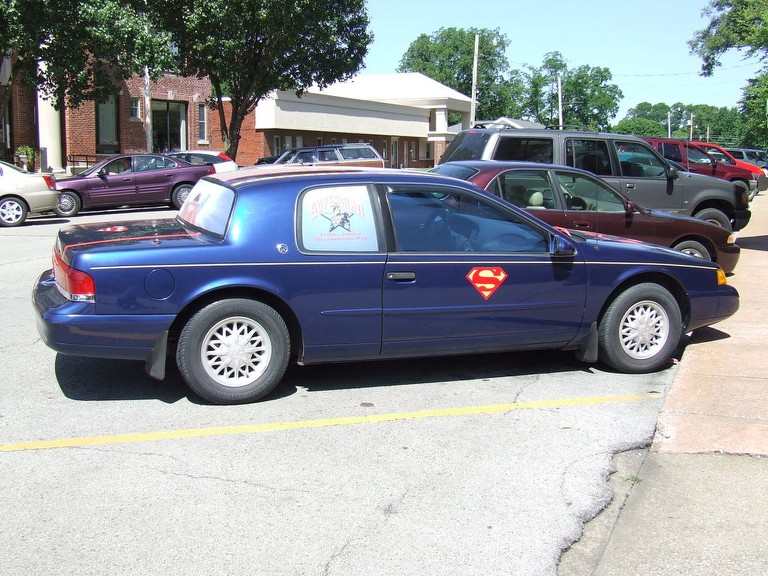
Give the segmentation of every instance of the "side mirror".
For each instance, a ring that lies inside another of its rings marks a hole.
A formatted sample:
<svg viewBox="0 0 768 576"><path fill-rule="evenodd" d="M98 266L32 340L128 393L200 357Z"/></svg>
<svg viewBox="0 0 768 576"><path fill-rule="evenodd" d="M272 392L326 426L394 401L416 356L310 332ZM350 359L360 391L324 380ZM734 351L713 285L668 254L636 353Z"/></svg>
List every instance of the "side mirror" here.
<svg viewBox="0 0 768 576"><path fill-rule="evenodd" d="M632 201L628 200L625 203L625 212L628 217L631 217L632 215L636 210L635 206Z"/></svg>
<svg viewBox="0 0 768 576"><path fill-rule="evenodd" d="M676 167L670 166L667 173L668 179L675 179L679 178L679 172Z"/></svg>
<svg viewBox="0 0 768 576"><path fill-rule="evenodd" d="M105 169L103 168L102 168L97 172L97 176L101 178L103 178L107 176L107 173Z"/></svg>
<svg viewBox="0 0 768 576"><path fill-rule="evenodd" d="M553 234L550 241L550 255L554 257L567 258L573 258L576 254L576 249L574 244L569 240L564 237L557 234Z"/></svg>

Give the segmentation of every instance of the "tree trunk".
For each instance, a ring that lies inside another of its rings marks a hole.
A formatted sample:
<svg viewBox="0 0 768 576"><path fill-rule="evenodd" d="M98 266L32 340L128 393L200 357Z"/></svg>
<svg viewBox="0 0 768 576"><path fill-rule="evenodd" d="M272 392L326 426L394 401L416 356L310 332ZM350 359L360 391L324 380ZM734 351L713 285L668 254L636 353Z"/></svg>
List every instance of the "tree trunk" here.
<svg viewBox="0 0 768 576"><path fill-rule="evenodd" d="M236 160L239 144L241 127L245 116L238 107L233 106L228 129L228 147L226 153L232 160Z"/></svg>

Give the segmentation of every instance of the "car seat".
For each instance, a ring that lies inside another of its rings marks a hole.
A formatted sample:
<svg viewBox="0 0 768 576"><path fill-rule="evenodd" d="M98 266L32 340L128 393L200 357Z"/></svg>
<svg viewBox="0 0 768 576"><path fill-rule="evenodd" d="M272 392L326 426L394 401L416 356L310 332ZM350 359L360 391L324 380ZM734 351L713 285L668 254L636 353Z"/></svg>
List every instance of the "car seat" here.
<svg viewBox="0 0 768 576"><path fill-rule="evenodd" d="M544 195L539 191L535 191L528 197L527 208L530 209L545 209Z"/></svg>

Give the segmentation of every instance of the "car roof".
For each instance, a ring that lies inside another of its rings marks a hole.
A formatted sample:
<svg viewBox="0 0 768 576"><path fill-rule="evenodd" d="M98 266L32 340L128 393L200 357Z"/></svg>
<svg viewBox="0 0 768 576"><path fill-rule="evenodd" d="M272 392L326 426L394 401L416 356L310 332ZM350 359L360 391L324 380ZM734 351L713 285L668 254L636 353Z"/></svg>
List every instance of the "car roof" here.
<svg viewBox="0 0 768 576"><path fill-rule="evenodd" d="M350 173L359 174L384 174L388 176L395 176L405 174L419 176L438 175L422 171L414 171L386 168L371 168L348 166L297 165L275 165L267 164L248 167L235 171L217 175L217 179L234 187L243 185L268 178L281 178L286 177L329 175Z"/></svg>
<svg viewBox="0 0 768 576"><path fill-rule="evenodd" d="M493 170L500 171L510 169L552 170L565 170L583 174L601 179L601 176L585 170L567 165L521 161L474 160L468 160L464 161L451 161L440 165L450 165L463 166L481 171Z"/></svg>
<svg viewBox="0 0 768 576"><path fill-rule="evenodd" d="M513 136L532 136L547 137L559 134L567 136L577 136L597 138L632 139L630 140L642 141L642 138L632 135L607 132L599 132L584 130L556 130L544 128L521 128L523 129L498 127L480 128L465 129L463 132L487 132Z"/></svg>

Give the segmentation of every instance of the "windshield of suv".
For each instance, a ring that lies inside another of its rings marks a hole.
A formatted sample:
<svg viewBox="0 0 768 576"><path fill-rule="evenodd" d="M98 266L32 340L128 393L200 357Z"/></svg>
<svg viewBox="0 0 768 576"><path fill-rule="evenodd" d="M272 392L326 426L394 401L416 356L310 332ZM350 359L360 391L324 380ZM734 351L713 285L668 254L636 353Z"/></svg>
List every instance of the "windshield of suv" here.
<svg viewBox="0 0 768 576"><path fill-rule="evenodd" d="M470 160L480 160L486 145L491 135L486 131L472 130L459 133L448 147L440 160L440 163L451 161Z"/></svg>
<svg viewBox="0 0 768 576"><path fill-rule="evenodd" d="M207 180L199 180L190 192L182 206L177 217L180 221L193 227L220 236L224 236L234 201L234 190Z"/></svg>

